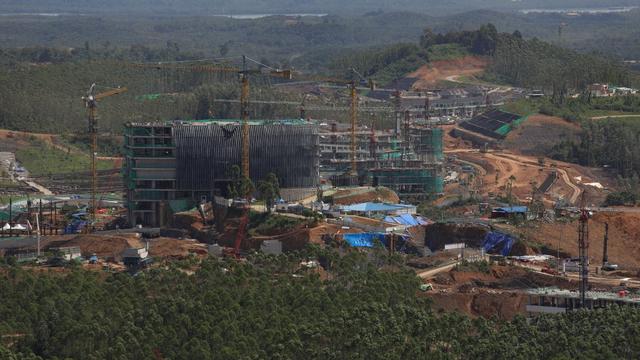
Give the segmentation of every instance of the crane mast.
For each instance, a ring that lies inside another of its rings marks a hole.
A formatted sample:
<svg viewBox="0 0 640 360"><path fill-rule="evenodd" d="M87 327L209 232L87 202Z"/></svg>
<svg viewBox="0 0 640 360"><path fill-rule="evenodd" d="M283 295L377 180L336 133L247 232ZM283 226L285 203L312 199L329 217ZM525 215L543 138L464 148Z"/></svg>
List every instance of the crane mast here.
<svg viewBox="0 0 640 360"><path fill-rule="evenodd" d="M351 155L351 165L350 176L357 176L358 174L357 170L356 151L356 130L358 119L358 101L356 85L355 81L352 81L350 85L350 94L351 102L350 111L351 133L350 145Z"/></svg>
<svg viewBox="0 0 640 360"><path fill-rule="evenodd" d="M98 118L97 113L97 104L98 100L111 96L126 92L128 88L115 88L99 94L94 94L96 86L95 82L90 87L86 95L83 99L88 112L89 133L91 138L91 157L90 168L91 176L91 186L90 215L92 223L95 223L97 210L97 158L98 146L97 139L98 129L97 122Z"/></svg>
<svg viewBox="0 0 640 360"><path fill-rule="evenodd" d="M242 75L241 101L242 139L242 152L241 159L242 175L248 179L250 175L250 163L249 122L249 92L250 88L249 84L249 80L246 74Z"/></svg>
<svg viewBox="0 0 640 360"><path fill-rule="evenodd" d="M580 264L580 269L579 278L580 282L579 286L580 298L580 307L586 307L586 293L588 290L589 260L588 255L589 242L588 223L589 213L584 204L585 204L584 198L585 194L583 189L582 195L578 233L578 241Z"/></svg>
<svg viewBox="0 0 640 360"><path fill-rule="evenodd" d="M88 113L89 131L91 139L91 204L91 210L90 214L92 223L95 223L96 219L97 201L97 105L95 100L89 102Z"/></svg>
<svg viewBox="0 0 640 360"><path fill-rule="evenodd" d="M215 65L190 65L166 63L160 64L136 64L135 67L162 69L182 69L196 72L219 73L237 73L241 82L240 104L241 134L241 181L243 182L250 179L250 129L249 125L250 75L257 74L287 79L291 79L292 75L291 70L274 69L258 62L245 56L242 56L242 67L238 67ZM234 255L239 257L239 252L242 242L246 235L246 228L248 221L251 194L238 194L247 201L242 210L242 215L238 231L234 245ZM265 73L256 69L248 69L247 64L247 60L251 61L264 67L271 70Z"/></svg>

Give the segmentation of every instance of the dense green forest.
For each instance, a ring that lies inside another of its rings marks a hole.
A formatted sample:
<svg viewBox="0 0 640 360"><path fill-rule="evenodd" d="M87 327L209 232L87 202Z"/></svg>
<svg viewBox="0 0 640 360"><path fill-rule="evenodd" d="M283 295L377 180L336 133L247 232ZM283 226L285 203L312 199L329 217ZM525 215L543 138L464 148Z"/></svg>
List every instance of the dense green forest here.
<svg viewBox="0 0 640 360"><path fill-rule="evenodd" d="M102 131L119 131L122 122L211 117L237 117L238 110L236 104L214 103L213 99L238 99L238 88L233 77L170 73L159 71L132 69L121 62L179 61L209 57L235 57L246 54L274 67L299 69L306 72L344 76L351 67L384 85L430 61L469 54L490 55L495 59L486 79L527 87L542 87L551 92L561 92L595 81L625 84L633 80L616 60L577 53L530 37L536 36L569 46L574 41L582 41L596 26L627 29L619 35L631 34L640 27L632 18L640 12L599 15L586 15L571 19L555 14L521 15L482 11L442 17L418 14L374 12L359 17L339 16L290 18L277 16L251 20L210 17L130 17L68 16L54 17L10 16L0 18L0 128L59 132L83 129L85 116L81 97L92 82L106 87L127 86L130 92L107 100L100 104ZM301 96L270 88L266 81L258 80L254 99L301 101ZM297 116L297 107L253 104L253 117L293 117ZM570 22L558 39L556 26L561 20ZM481 25L484 20L495 21L496 26ZM499 30L522 29L513 33L500 33Z"/></svg>
<svg viewBox="0 0 640 360"><path fill-rule="evenodd" d="M435 13L373 11L358 15L350 15L340 12L324 17L296 17L274 16L257 19L235 19L220 17L202 16L119 16L97 15L29 16L0 16L0 47L8 48L41 46L59 48L84 48L86 42L94 52L104 48L117 49L143 45L150 48L162 48L168 43L176 43L183 52L202 53L208 56L220 56L221 50L233 55L244 54L257 58L264 57L273 61L287 61L299 68L309 64L317 64L318 57L325 60L333 55L359 48L404 42L415 42L426 26L438 33L478 29L482 24L493 23L500 32L513 32L518 29L526 39L535 37L560 46L587 52L595 51L604 55L630 59L640 59L640 46L636 40L640 32L640 9L624 13L571 16L560 14L536 14L504 13L486 10L473 11L466 7L460 14L437 17Z"/></svg>
<svg viewBox="0 0 640 360"><path fill-rule="evenodd" d="M574 51L564 49L536 39L524 40L518 32L513 34L500 34L497 39L490 71L500 80L522 87L534 87L546 89L558 93L567 89L582 90L589 84L597 82L621 85L629 85L632 80L629 71L621 66L619 62L596 56L580 54Z"/></svg>
<svg viewBox="0 0 640 360"><path fill-rule="evenodd" d="M4 128L40 132L74 132L84 133L86 128L86 110L81 98L93 82L100 85L97 92L105 91L112 87L125 86L130 90L126 93L108 98L99 103L100 128L104 132L120 132L122 124L126 122L183 119L224 118L239 118L238 104L214 103L215 99L238 99L240 90L237 75L190 72L186 70L159 70L155 68L138 68L124 62L102 60L89 62L75 61L53 64L36 65L20 64L0 73L0 128ZM252 96L253 100L299 100L298 96L279 91L269 86L269 80L256 75L253 80ZM271 104L253 104L251 117L278 118L285 114L297 114L297 108Z"/></svg>
<svg viewBox="0 0 640 360"><path fill-rule="evenodd" d="M421 36L419 45L408 44L389 46L377 51L362 51L346 55L340 59L333 62L335 68L340 67L345 68L356 67L369 76L377 79L386 80L397 78L400 73L414 70L424 63L432 60L434 49L444 47L457 56L466 53L489 57L492 62L483 79L495 82L511 84L519 87L543 89L558 96L566 97L569 90L583 91L587 85L597 82L625 85L637 82L637 78L617 61L603 57L579 53L536 39L525 39L519 31L511 33L499 33L494 24L486 24L475 30L467 30L442 33L438 33L427 27ZM451 49L451 45L458 46Z"/></svg>
<svg viewBox="0 0 640 360"><path fill-rule="evenodd" d="M419 281L414 272L399 265L383 251L370 256L352 251L341 257L335 251L308 250L315 253L328 270L320 277L317 271L298 265L305 255L272 256L256 255L244 263L211 259L205 260L192 276L180 269L192 266L193 262L172 263L168 269L154 270L135 277L125 274L108 275L78 270L63 274L39 274L13 267L3 268L0 283L0 356L4 359L70 358L79 359L155 359L157 355L167 359L353 359L460 358L478 359L549 358L637 358L640 354L640 344L636 341L640 328L640 310L632 308L619 308L541 317L528 321L523 318L508 322L469 318L453 313L433 313L427 300L418 290ZM581 334L579 341L575 341L575 334Z"/></svg>
<svg viewBox="0 0 640 360"><path fill-rule="evenodd" d="M640 149L637 145L640 138L640 125L638 119L615 118L592 121L585 121L582 125L583 130L579 141L565 140L556 146L551 156L557 159L576 163L587 166L607 166L613 168L623 177L628 178L640 174Z"/></svg>
<svg viewBox="0 0 640 360"><path fill-rule="evenodd" d="M130 66L130 62L180 61L201 58L204 54L185 51L176 43L168 42L162 47L131 46L127 48L112 47L108 44L96 49L88 43L83 47L71 49L32 48L6 49L0 55L0 109L0 127L19 130L61 132L84 127L85 110L80 98L92 82L105 87L125 86L129 89L128 93L107 99L100 104L101 124L103 131L119 131L121 124L128 121L146 121L176 119L227 118L238 117L237 104L213 102L217 99L239 99L239 87L234 74L223 75ZM590 55L579 54L535 39L526 40L517 32L510 34L498 32L494 25L482 25L478 30L437 33L428 28L424 31L419 43L403 43L367 50L353 50L324 61L317 58L316 72L326 66L327 72L346 76L346 71L353 68L382 84L392 81L430 61L469 53L492 57L494 61L486 78L525 87L539 87L558 94L566 94L568 89L579 89L592 82L608 82L623 85L634 81L627 70L611 60ZM276 100L301 101L303 95L290 93L269 86L270 80L256 75L252 95L253 100ZM252 106L252 117L279 118L297 116L297 107L257 103ZM265 58L260 61L279 68L289 66L286 62L273 62ZM229 49L222 48L220 55L229 55Z"/></svg>

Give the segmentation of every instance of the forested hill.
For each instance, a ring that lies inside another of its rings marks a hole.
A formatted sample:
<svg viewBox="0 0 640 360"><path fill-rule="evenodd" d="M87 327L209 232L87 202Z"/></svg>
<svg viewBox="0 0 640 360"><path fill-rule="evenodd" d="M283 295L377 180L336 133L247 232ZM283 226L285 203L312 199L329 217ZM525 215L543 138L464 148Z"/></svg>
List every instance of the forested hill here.
<svg viewBox="0 0 640 360"><path fill-rule="evenodd" d="M214 98L238 99L236 79L221 79L201 75L138 70L125 65L129 61L180 60L198 58L204 54L183 52L177 43L169 42L163 47L153 48L137 45L126 48L113 47L108 44L97 47L88 44L84 47L69 49L31 48L0 50L0 127L17 130L61 132L77 129L85 117L81 96L93 82L106 86L127 86L130 92L101 103L101 123L104 130L119 130L123 122L204 117L211 110L216 117L235 116L238 110L230 106L210 103ZM629 72L613 60L577 53L535 39L527 40L518 33L499 33L493 25L484 25L479 30L450 32L442 34L426 29L419 42L398 44L372 50L344 52L333 61L331 55L314 57L312 51L307 56L307 66L320 70L330 63L335 73L354 67L368 77L385 81L400 77L425 63L454 50L493 58L488 78L524 87L536 87L564 93L570 89L582 89L587 83L602 82L624 85L635 81ZM269 117L296 116L295 109L271 105L255 108L254 116ZM265 88L256 95L260 100L283 99L300 100L296 94L275 93ZM223 46L219 49L221 56L231 51ZM286 62L272 64L279 67L289 66ZM164 94L146 98L145 95ZM266 57L262 62L270 63Z"/></svg>
<svg viewBox="0 0 640 360"><path fill-rule="evenodd" d="M198 265L186 260L133 277L127 274L101 274L80 270L63 273L35 273L0 264L0 359L364 359L632 359L640 357L640 310L633 307L613 307L605 310L579 311L530 319L518 318L512 322L472 319L453 313L434 313L418 288L420 281L413 270L404 268L383 252L371 254L351 252L342 257L330 250L318 257L327 270L308 269L299 265L306 256L283 255L279 257L256 255L243 262L211 258Z"/></svg>
<svg viewBox="0 0 640 360"><path fill-rule="evenodd" d="M30 12L40 13L45 12L85 13L160 14L181 15L247 14L310 13L332 13L336 14L353 13L363 13L380 10L389 11L389 10L414 11L440 15L478 9L511 10L533 8L581 8L629 5L630 1L622 0L564 0L560 2L551 0L506 1L500 0L397 0L393 1L381 0L355 0L349 1L327 0L307 0L303 1L287 0L114 0L110 1L94 0L4 0L0 5L0 11L21 13Z"/></svg>
<svg viewBox="0 0 640 360"><path fill-rule="evenodd" d="M93 82L99 85L97 92L120 86L129 88L128 92L101 101L98 106L100 129L105 132L121 132L123 123L131 121L162 121L174 119L233 118L240 114L236 104L213 103L214 99L239 99L239 87L235 74L213 74L174 70L163 70L134 67L130 62L109 60L79 61L75 60L52 64L21 64L3 67L0 73L0 128L38 132L64 133L69 132L84 132L86 128L86 110L81 98ZM267 79L257 76L253 78L252 95L253 100L299 100L297 96L279 92L270 87ZM297 108L270 104L256 104L250 108L252 117L279 118L292 111L289 115L297 114Z"/></svg>
<svg viewBox="0 0 640 360"><path fill-rule="evenodd" d="M136 16L131 14L115 15L11 16L0 16L0 47L7 48L40 46L62 48L81 48L87 43L92 49L128 47L132 46L163 47L168 43L177 44L182 51L204 53L208 56L218 56L220 47L225 46L231 54L246 54L250 56L295 62L297 67L316 60L324 60L328 54L347 51L351 48L358 48L403 42L415 42L426 26L438 33L478 29L482 24L493 23L500 32L520 31L525 38L535 37L565 47L587 52L595 51L611 56L627 59L640 59L640 45L637 40L640 29L640 9L624 13L571 16L560 14L526 14L466 9L463 13L447 16L436 16L432 13L376 11L357 16L341 13L324 17L303 17L297 18L277 16L249 20L207 16L201 13L194 16ZM559 24L564 24L559 34Z"/></svg>
<svg viewBox="0 0 640 360"><path fill-rule="evenodd" d="M511 33L499 33L494 25L487 24L474 31L457 31L438 34L429 28L425 29L420 39L420 45L408 44L391 46L375 51L354 52L333 62L335 67L348 69L354 67L369 76L389 81L389 74L399 75L397 69L401 69L406 73L414 70L423 63L434 60L435 50L452 52L447 56L458 56L468 54L489 57L491 64L486 75L486 80L504 82L520 87L545 89L555 93L563 92L567 93L569 89L581 91L589 84L598 82L627 85L637 82L637 76L622 66L619 60L588 54L583 54L536 39L525 39L519 31Z"/></svg>

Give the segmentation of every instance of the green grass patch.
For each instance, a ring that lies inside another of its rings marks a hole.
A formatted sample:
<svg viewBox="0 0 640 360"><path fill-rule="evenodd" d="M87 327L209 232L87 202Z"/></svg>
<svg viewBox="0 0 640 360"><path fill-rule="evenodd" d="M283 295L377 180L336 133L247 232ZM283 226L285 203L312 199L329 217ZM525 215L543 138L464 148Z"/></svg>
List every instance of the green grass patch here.
<svg viewBox="0 0 640 360"><path fill-rule="evenodd" d="M250 215L249 228L249 233L252 235L259 235L270 236L284 233L290 231L296 226L305 221L306 220L293 218L276 214L260 213L256 213L252 212Z"/></svg>
<svg viewBox="0 0 640 360"><path fill-rule="evenodd" d="M8 190L9 189L13 189L20 188L21 186L21 184L17 182L13 182L7 179L0 179L0 189L4 189Z"/></svg>
<svg viewBox="0 0 640 360"><path fill-rule="evenodd" d="M490 273L491 269L490 268L490 264L486 261L472 262L466 261L468 260L464 260L458 264L454 268L454 270L460 272L471 272Z"/></svg>
<svg viewBox="0 0 640 360"><path fill-rule="evenodd" d="M15 154L17 159L29 172L33 177L47 176L57 174L77 172L85 172L90 170L90 159L89 155L79 154L71 152L66 152L54 148L39 140L31 140L30 146L17 150ZM113 162L105 160L99 160L97 166L98 170L113 169Z"/></svg>
<svg viewBox="0 0 640 360"><path fill-rule="evenodd" d="M606 116L623 115L634 115L627 112L621 111L615 111L596 109L592 109L584 112L585 116L592 117Z"/></svg>
<svg viewBox="0 0 640 360"><path fill-rule="evenodd" d="M504 104L501 108L501 110L515 114L524 116L532 114L538 112L540 107L539 102L535 100L527 99L520 99L515 101Z"/></svg>
<svg viewBox="0 0 640 360"><path fill-rule="evenodd" d="M98 139L98 156L121 156L123 147L123 136L118 136L110 135L108 136L100 136ZM90 153L91 145L91 138L89 134L80 135L78 134L68 134L57 137L58 141L62 144L85 153Z"/></svg>
<svg viewBox="0 0 640 360"><path fill-rule="evenodd" d="M433 61L448 60L460 58L471 54L469 52L463 45L453 43L451 44L447 44L433 45L429 48L427 53L429 61Z"/></svg>

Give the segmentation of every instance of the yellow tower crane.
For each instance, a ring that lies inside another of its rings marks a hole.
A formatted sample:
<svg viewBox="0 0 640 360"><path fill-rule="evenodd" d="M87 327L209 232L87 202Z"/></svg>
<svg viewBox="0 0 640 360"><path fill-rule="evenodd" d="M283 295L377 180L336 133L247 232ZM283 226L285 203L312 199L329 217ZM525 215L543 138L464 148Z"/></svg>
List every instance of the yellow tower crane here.
<svg viewBox="0 0 640 360"><path fill-rule="evenodd" d="M184 70L193 72L214 73L234 73L238 74L241 84L240 109L242 142L241 157L241 166L242 176L248 179L250 175L250 163L249 156L250 152L249 135L249 115L250 93L250 75L260 74L278 78L289 79L293 78L290 70L284 70L268 68L268 72L264 72L259 69L248 69L247 65L247 61L251 61L260 65L266 66L243 55L242 60L242 67L225 66L219 65L192 65L181 63L173 63L169 62L163 63L149 63L135 64L135 67L162 69Z"/></svg>
<svg viewBox="0 0 640 360"><path fill-rule="evenodd" d="M254 74L260 74L278 78L291 79L292 75L291 70L283 70L271 68L245 56L242 56L242 68L226 66L210 65L190 65L170 63L152 64L135 64L139 67L150 67L160 69L181 69L196 72L225 73L238 73L241 84L240 106L241 118L241 172L244 179L250 179L250 148L249 125L250 83L250 76ZM233 251L234 255L238 258L241 245L246 235L246 228L248 224L250 203L250 199L251 194L241 194L247 201L243 211L236 238ZM247 60L253 62L262 66L269 71L265 73L259 69L248 69L247 64Z"/></svg>
<svg viewBox="0 0 640 360"><path fill-rule="evenodd" d="M91 137L91 208L90 212L92 224L96 222L97 202L97 137L98 130L97 121L97 105L98 101L104 98L126 92L127 88L123 87L111 89L107 91L97 94L95 94L96 85L95 83L90 86L86 96L83 97L88 113L89 132Z"/></svg>
<svg viewBox="0 0 640 360"><path fill-rule="evenodd" d="M375 90L375 85L373 81L365 79L361 74L354 69L349 69L359 80L367 82L367 88L359 87L359 81L334 78L323 78L313 77L308 80L319 82L324 82L336 84L344 86L345 84L349 90L350 100L350 106L349 110L350 118L350 155L350 165L349 176L358 176L356 148L357 146L357 139L356 135L358 122L358 107L359 103L358 94L358 89Z"/></svg>

